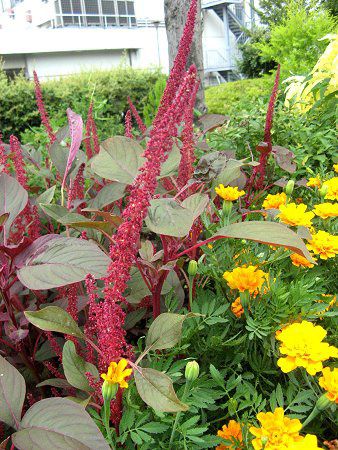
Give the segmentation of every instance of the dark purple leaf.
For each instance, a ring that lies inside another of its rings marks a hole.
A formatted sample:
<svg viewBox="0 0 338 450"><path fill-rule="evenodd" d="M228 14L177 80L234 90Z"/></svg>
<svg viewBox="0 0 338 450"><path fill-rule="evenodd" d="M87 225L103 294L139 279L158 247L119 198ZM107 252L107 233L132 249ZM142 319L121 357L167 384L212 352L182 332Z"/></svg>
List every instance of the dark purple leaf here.
<svg viewBox="0 0 338 450"><path fill-rule="evenodd" d="M225 123L225 122L230 120L230 117L225 115L217 114L205 114L201 116L200 116L198 120L199 123L202 127L203 133L214 130L216 128L217 128Z"/></svg>
<svg viewBox="0 0 338 450"><path fill-rule="evenodd" d="M276 162L279 166L281 168L286 171L290 173L294 173L297 167L293 160L295 156L295 154L291 151L283 147L279 146L273 146L272 149L272 154Z"/></svg>

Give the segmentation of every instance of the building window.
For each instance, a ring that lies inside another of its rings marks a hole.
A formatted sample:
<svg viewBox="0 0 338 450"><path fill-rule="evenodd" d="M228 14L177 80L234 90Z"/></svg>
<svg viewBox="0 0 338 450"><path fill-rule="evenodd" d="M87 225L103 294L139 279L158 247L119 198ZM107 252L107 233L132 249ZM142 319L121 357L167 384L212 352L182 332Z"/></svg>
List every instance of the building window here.
<svg viewBox="0 0 338 450"><path fill-rule="evenodd" d="M137 25L134 6L134 1L128 0L55 0L56 22L56 26L95 26L108 27L115 26L132 27Z"/></svg>

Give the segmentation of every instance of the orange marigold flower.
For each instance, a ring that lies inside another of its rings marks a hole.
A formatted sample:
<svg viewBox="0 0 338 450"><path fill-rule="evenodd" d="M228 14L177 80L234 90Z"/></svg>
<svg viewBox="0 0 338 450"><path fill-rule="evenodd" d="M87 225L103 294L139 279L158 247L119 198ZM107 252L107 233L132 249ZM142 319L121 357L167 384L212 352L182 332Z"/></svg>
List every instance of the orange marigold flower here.
<svg viewBox="0 0 338 450"><path fill-rule="evenodd" d="M319 204L314 206L314 208L313 212L318 216L324 219L332 217L338 217L338 203L334 203L334 204L327 202L325 203Z"/></svg>
<svg viewBox="0 0 338 450"><path fill-rule="evenodd" d="M101 374L101 378L103 379L105 383L112 384L119 384L120 388L128 388L128 383L124 380L131 375L133 369L126 369L128 362L126 359L122 358L118 363L114 362L111 362L108 369L107 374Z"/></svg>
<svg viewBox="0 0 338 450"><path fill-rule="evenodd" d="M327 333L325 329L305 320L300 323L294 323L287 326L282 329L281 333L275 337L281 342L279 352L286 356L279 358L277 363L283 372L287 373L298 367L303 367L310 375L314 375L323 369L322 362L332 357L338 357L338 349L322 341L325 337Z"/></svg>
<svg viewBox="0 0 338 450"><path fill-rule="evenodd" d="M252 444L255 450L260 450L264 448L266 450L288 450L292 444L302 440L302 436L299 435L302 425L298 419L291 419L284 415L284 411L283 408L276 408L274 412L265 413L261 412L257 414L257 418L261 425L262 428L250 427L250 431L256 438L252 440Z"/></svg>
<svg viewBox="0 0 338 450"><path fill-rule="evenodd" d="M286 203L287 198L286 193L282 192L274 195L270 194L266 197L262 205L263 209L279 209L281 205L285 205Z"/></svg>
<svg viewBox="0 0 338 450"><path fill-rule="evenodd" d="M316 187L320 188L321 186L321 181L319 176L315 176L317 177L313 177L309 178L309 180L306 185L309 187Z"/></svg>
<svg viewBox="0 0 338 450"><path fill-rule="evenodd" d="M228 271L223 274L223 278L227 281L228 285L231 289L237 289L241 292L248 291L251 293L261 289L261 288L268 275L268 274L259 269L255 266L251 266L245 267L239 267L230 272Z"/></svg>
<svg viewBox="0 0 338 450"><path fill-rule="evenodd" d="M225 187L222 183L219 186L215 188L215 192L222 198L227 201L233 201L238 200L238 198L246 194L244 191L240 191L239 192L238 187L233 187L229 186Z"/></svg>
<svg viewBox="0 0 338 450"><path fill-rule="evenodd" d="M244 309L241 303L240 298L239 296L231 305L231 310L235 316L239 318L244 313Z"/></svg>
<svg viewBox="0 0 338 450"><path fill-rule="evenodd" d="M233 420L230 420L228 424L223 426L222 429L217 432L218 436L224 439L232 442L234 444L228 445L222 444L216 447L216 450L239 450L243 449L243 444L241 426L240 424Z"/></svg>
<svg viewBox="0 0 338 450"><path fill-rule="evenodd" d="M306 247L316 255L319 255L320 258L324 260L335 257L338 252L338 236L331 235L324 231L321 230L316 233L312 235Z"/></svg>
<svg viewBox="0 0 338 450"><path fill-rule="evenodd" d="M338 368L333 368L332 372L329 367L325 367L322 371L323 376L319 378L319 385L328 392L327 393L326 395L329 400L338 404Z"/></svg>
<svg viewBox="0 0 338 450"><path fill-rule="evenodd" d="M276 216L284 223L293 226L303 226L308 227L312 225L312 220L314 216L315 216L313 212L306 212L307 206L303 204L296 205L295 203L290 203L286 205L281 205L279 209L281 212Z"/></svg>
<svg viewBox="0 0 338 450"><path fill-rule="evenodd" d="M327 192L325 199L334 200L338 200L338 177L334 177L329 180L326 181L323 185L323 186L327 186L328 191Z"/></svg>
<svg viewBox="0 0 338 450"><path fill-rule="evenodd" d="M291 261L292 259L292 264L297 267L305 267L310 268L314 267L314 264L313 264L304 257L296 253L290 255Z"/></svg>

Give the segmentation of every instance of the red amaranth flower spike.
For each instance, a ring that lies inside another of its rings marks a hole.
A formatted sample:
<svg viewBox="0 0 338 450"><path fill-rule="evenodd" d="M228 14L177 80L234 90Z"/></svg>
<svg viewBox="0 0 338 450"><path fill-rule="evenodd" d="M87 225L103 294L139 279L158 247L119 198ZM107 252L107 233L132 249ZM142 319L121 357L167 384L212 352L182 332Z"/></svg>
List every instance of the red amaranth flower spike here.
<svg viewBox="0 0 338 450"><path fill-rule="evenodd" d="M182 189L192 177L194 172L193 164L195 159L194 150L194 131L193 127L194 111L194 107L199 84L197 81L194 90L184 114L184 127L181 138L182 140L182 146L180 151L181 157L178 172L177 182L179 189ZM186 191L186 196L188 193Z"/></svg>
<svg viewBox="0 0 338 450"><path fill-rule="evenodd" d="M154 127L156 123L161 120L163 116L174 100L178 89L184 76L185 70L193 39L197 12L197 0L191 0L191 2L182 36L179 45L177 54L167 82L165 91L164 91L156 117L153 123Z"/></svg>
<svg viewBox="0 0 338 450"><path fill-rule="evenodd" d="M132 116L130 108L125 115L125 137L133 139L132 130Z"/></svg>
<svg viewBox="0 0 338 450"><path fill-rule="evenodd" d="M92 115L93 106L93 102L91 102L88 111L87 119L85 128L86 130L86 137L84 141L85 145L86 153L88 159L91 159L93 155L93 151L91 143L92 123L93 118Z"/></svg>
<svg viewBox="0 0 338 450"><path fill-rule="evenodd" d="M278 64L277 70L274 83L273 89L271 94L267 111L265 128L264 135L264 142L268 144L269 148L270 153L271 151L272 146L271 139L271 131L273 120L274 110L276 102L279 83L280 75L280 65Z"/></svg>
<svg viewBox="0 0 338 450"><path fill-rule="evenodd" d="M8 162L8 156L7 156L4 144L2 140L2 135L0 132L0 166L2 166L2 172L8 174L10 173L9 168L10 170L10 166Z"/></svg>
<svg viewBox="0 0 338 450"><path fill-rule="evenodd" d="M142 134L146 134L145 133L147 129L146 125L143 122L140 116L131 100L129 96L127 98L130 108L131 112L135 119Z"/></svg>
<svg viewBox="0 0 338 450"><path fill-rule="evenodd" d="M44 102L43 101L43 97L39 80L36 72L34 69L33 73L34 77L35 90L36 102L40 115L42 124L43 124L48 135L51 144L55 142L56 141L56 137L51 126L48 114L45 108Z"/></svg>
<svg viewBox="0 0 338 450"><path fill-rule="evenodd" d="M12 156L12 159L17 179L20 184L27 190L27 175L25 169L25 165L22 153L21 145L18 139L14 135L10 135L10 152Z"/></svg>
<svg viewBox="0 0 338 450"><path fill-rule="evenodd" d="M78 171L74 180L71 181L67 202L67 208L68 210L73 208L73 202L76 200L83 200L85 195L84 189L85 187L85 182L84 175L83 175L85 167L85 163L82 163L80 166Z"/></svg>

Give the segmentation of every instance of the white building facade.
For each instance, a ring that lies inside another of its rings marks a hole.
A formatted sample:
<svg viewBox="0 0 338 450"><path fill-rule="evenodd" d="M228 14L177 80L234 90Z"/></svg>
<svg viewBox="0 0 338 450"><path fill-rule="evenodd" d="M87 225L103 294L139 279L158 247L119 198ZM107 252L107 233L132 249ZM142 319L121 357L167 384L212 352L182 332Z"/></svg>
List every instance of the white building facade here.
<svg viewBox="0 0 338 450"><path fill-rule="evenodd" d="M167 73L169 68L167 38L165 29L163 0L0 0L0 55L4 69L9 73L23 70L30 79L35 69L41 79L55 78L85 70L102 69L109 69L122 63L137 68L160 68ZM207 79L220 82L226 79L234 72L238 55L237 44L244 41L243 27L252 27L256 18L252 8L254 0L202 0L203 16L203 45L205 70Z"/></svg>

